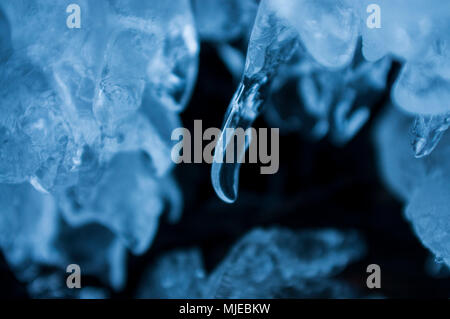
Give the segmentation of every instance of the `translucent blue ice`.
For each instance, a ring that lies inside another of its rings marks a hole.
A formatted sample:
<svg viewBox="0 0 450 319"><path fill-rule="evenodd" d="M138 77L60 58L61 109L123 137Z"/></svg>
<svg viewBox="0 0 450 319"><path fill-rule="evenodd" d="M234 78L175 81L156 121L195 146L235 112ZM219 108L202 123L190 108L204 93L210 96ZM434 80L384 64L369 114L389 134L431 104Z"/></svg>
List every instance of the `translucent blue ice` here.
<svg viewBox="0 0 450 319"><path fill-rule="evenodd" d="M70 264L79 264L83 273L99 277L104 283L118 289L124 285L127 249L139 255L148 249L157 230L160 213L167 211L171 221L178 220L181 210L181 198L177 187L169 173L173 166L170 155L172 143L170 137L172 130L181 125L178 114L187 104L194 86L197 70L198 42L189 0L161 1L120 0L76 1L81 9L81 29L71 29L65 24L69 14L65 9L74 1L62 0L19 0L15 2L0 0L0 153L0 230L0 245L8 262L21 280L33 283L43 267L55 267L60 271Z"/></svg>
<svg viewBox="0 0 450 319"><path fill-rule="evenodd" d="M202 256L200 250L193 248L188 250L180 250L169 252L158 259L143 275L137 294L137 298L159 298L178 299L187 298L192 299L204 297L204 292L206 281L206 272L203 265Z"/></svg>
<svg viewBox="0 0 450 319"><path fill-rule="evenodd" d="M285 24L280 23L274 12L270 10L269 5L266 1L262 1L259 8L250 40L244 72L240 84L231 101L226 114L221 135L216 145L211 174L213 186L219 197L226 202L232 203L237 199L239 171L240 166L237 160L232 164L227 163L223 160L226 155L226 151L233 136L233 132L237 128L247 129L251 127L257 116L261 113L263 104L268 96L271 82L280 64L289 60L294 52L298 44L295 31ZM237 151L238 154L243 154L251 142L247 139L243 149Z"/></svg>
<svg viewBox="0 0 450 319"><path fill-rule="evenodd" d="M412 156L412 152L409 148L407 128L411 119L397 111L392 110L381 118L376 131L376 137L380 169L387 185L406 202L405 215L411 223L414 230L422 242L434 255L437 261L450 265L450 224L449 220L450 206L450 165L446 159L450 156L450 136L445 135L433 153L427 157L417 159Z"/></svg>
<svg viewBox="0 0 450 319"><path fill-rule="evenodd" d="M415 127L416 138L413 147L417 157L422 157L430 154L436 146L443 133L448 127L450 106L448 102L450 98L450 36L448 31L450 27L450 3L434 0L425 2L420 0L409 1L405 0L393 1L383 0L378 2L382 10L382 28L376 29L362 28L363 44L363 53L368 60L376 60L383 56L390 54L404 63L400 74L394 85L392 92L392 99L396 106L404 111L418 116L418 122L424 123ZM366 6L372 1L364 0L361 6Z"/></svg>
<svg viewBox="0 0 450 319"><path fill-rule="evenodd" d="M155 235L162 212L167 211L172 222L180 217L181 201L177 186L171 176L171 131L181 125L179 114L188 103L196 78L199 46L197 37L214 43L234 75L241 79L225 117L223 129L249 128L262 112L266 100L271 102L266 116L272 124L303 130L306 116L312 119L309 135L319 139L327 135L338 144L348 142L370 117L370 101L385 89L387 73L394 58L403 65L391 93L392 104L412 118L393 111L381 120L376 135L380 167L387 185L406 202L406 215L418 236L439 262L450 265L449 226L449 136L444 134L450 125L450 4L439 0L379 0L382 28L369 29L366 25L368 0L172 0L80 0L82 23L80 30L66 27L68 0L0 0L0 247L18 278L28 283L32 296L61 296L65 294L58 273L69 264L78 263L86 274L96 276L106 284L118 289L124 285L127 250L140 254L147 250ZM352 294L328 277L361 255L362 249L358 236L334 231L295 233L285 230L256 230L244 237L211 275L205 278L199 251L178 252L165 256L146 275L154 285L149 292L143 287L141 296L271 297L286 296L286 289L296 296L317 296L329 290L332 297ZM237 200L239 164L221 164L231 136L221 135L211 173L213 185L220 198L227 202ZM229 42L238 40L248 41L247 57ZM106 296L105 292L91 288L75 296ZM302 109L302 116L290 117L293 108ZM289 90L285 105L276 103ZM56 270L41 277L44 268Z"/></svg>
<svg viewBox="0 0 450 319"><path fill-rule="evenodd" d="M155 171L161 176L170 168L170 131L180 125L174 114L184 108L190 96L196 75L198 46L189 1L178 0L176 6L162 1L147 3L135 0L119 1L80 1L83 26L79 29L69 29L66 25L66 8L71 1L21 1L16 2L2 1L1 6L11 27L11 40L14 56L2 66L1 81L14 82L11 86L3 84L2 107L14 113L4 119L2 127L6 134L14 134L19 141L9 140L2 151L7 162L13 163L17 152L32 152L42 155L38 158L29 157L29 163L16 163L25 167L9 169L8 177L0 175L0 182L20 182L28 180L40 190L51 191L55 185L69 185L74 183L85 149L93 149L100 164L108 162L117 152L143 150L152 158Z"/></svg>
<svg viewBox="0 0 450 319"><path fill-rule="evenodd" d="M236 244L222 263L210 276L206 296L217 298L260 298L289 297L289 293L294 294L290 297L317 297L328 292L335 297L344 298L347 294L339 295L338 291L352 290L344 285L335 284L334 289L330 289L333 285L328 281L332 281L332 276L343 270L347 265L361 257L364 252L364 245L361 237L356 232L341 232L329 229L323 230L308 230L296 232L280 228L266 229L256 229L249 233ZM323 283L316 285L319 281Z"/></svg>
<svg viewBox="0 0 450 319"><path fill-rule="evenodd" d="M229 131L240 127L247 130L261 112L266 101L270 95L273 82L276 91L282 89L289 80L298 81L300 99L305 101L306 109L317 118L317 124L313 129L313 135L321 137L332 130L335 141L340 144L345 143L354 136L367 120L370 114L368 105L358 105L354 107L358 90L363 91L366 95L368 90L379 91L384 88L387 72L390 65L388 58L376 65L359 61L356 65L350 65L354 59L360 33L360 22L359 7L349 0L332 1L288 0L262 0L260 4L249 42L245 65L240 83L227 110L222 131ZM216 145L216 151L211 173L213 187L220 198L226 202L234 202L237 197L239 172L239 163L225 165L222 160L232 136L223 134ZM228 62L232 70L237 69L239 64ZM228 50L225 56L229 62L233 55ZM315 74L320 80L317 88L315 81ZM249 142L239 152L244 153L250 142ZM280 108L284 105L274 105Z"/></svg>
<svg viewBox="0 0 450 319"><path fill-rule="evenodd" d="M252 27L255 17L259 0L193 0L193 10L198 33L201 40L210 41L217 43L225 42L235 40L240 37L246 37Z"/></svg>
<svg viewBox="0 0 450 319"><path fill-rule="evenodd" d="M224 128L249 127L261 111L269 95L283 90L288 86L297 85L299 93L290 93L290 98L283 97L282 102L294 105L299 101L316 122L308 133L317 139L329 133L335 142L342 144L351 139L370 117L370 106L363 100L370 100L384 89L391 58L398 60L404 65L392 89L392 100L397 107L418 117L413 131L415 135L413 146L416 158L426 156L431 153L450 124L449 106L450 94L449 5L436 0L425 3L420 0L380 1L376 3L380 9L380 28L373 28L368 25L371 12L368 8L373 2L369 0L262 0L260 4L250 40L242 79L225 116ZM234 202L237 196L239 165L212 164L212 183L219 197L228 202ZM308 120L303 117L283 116L297 112L289 110L281 103L274 103L269 115L269 122L299 129ZM240 69L239 55L227 47L223 47L219 51L234 74ZM228 140L223 135L216 152L216 158L224 155ZM298 59L293 64L292 55ZM362 42L362 51L357 45ZM371 83L371 77L378 79ZM244 145L243 153L248 145Z"/></svg>
<svg viewBox="0 0 450 319"><path fill-rule="evenodd" d="M28 292L30 296L34 298L55 299L69 298L74 299L104 299L109 297L109 292L105 289L89 286L83 286L79 289L67 289L66 282L66 277L64 273L50 273L52 274L42 275L32 281L28 287Z"/></svg>
<svg viewBox="0 0 450 319"><path fill-rule="evenodd" d="M119 236L132 251L137 254L145 252L148 248L157 230L159 217L168 202L173 205L171 213L174 218L180 213L176 203L180 201L179 194L170 190L176 187L173 181L166 177L161 179L154 175L151 170L148 158L139 153L120 153L113 158L107 166L98 183L93 187L87 183L83 183L85 178L89 181L90 174L95 174L95 171L83 171L80 175L80 184L70 187L57 196L61 206L62 213L70 225L78 226L96 222L106 227Z"/></svg>
<svg viewBox="0 0 450 319"><path fill-rule="evenodd" d="M200 252L195 249L184 251L173 251L160 258L145 274L138 296L156 298L347 298L356 297L357 293L350 285L333 277L338 274L349 264L359 259L364 253L365 247L361 237L355 232L350 231L344 232L330 229L318 230L305 230L296 232L281 228L272 228L268 229L256 229L248 233L236 243L225 258L209 276L205 276Z"/></svg>
<svg viewBox="0 0 450 319"><path fill-rule="evenodd" d="M93 275L116 288L120 288L123 284L125 279L125 267L126 247L114 234L107 229L97 224L92 223L84 226L74 227L68 225L59 213L56 202L52 196L40 193L29 184L10 185L2 184L0 188L0 204L2 208L0 244L5 257L19 279L26 282L33 282L41 273L42 267L54 267L64 274L66 267L70 264L78 264L85 275Z"/></svg>

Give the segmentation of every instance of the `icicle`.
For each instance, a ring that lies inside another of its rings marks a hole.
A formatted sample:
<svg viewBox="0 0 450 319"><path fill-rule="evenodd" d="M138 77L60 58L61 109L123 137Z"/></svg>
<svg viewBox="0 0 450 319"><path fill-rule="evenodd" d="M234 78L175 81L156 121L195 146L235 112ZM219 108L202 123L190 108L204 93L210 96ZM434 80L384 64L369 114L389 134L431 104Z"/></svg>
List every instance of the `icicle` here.
<svg viewBox="0 0 450 319"><path fill-rule="evenodd" d="M417 115L414 122L412 129L412 133L413 137L412 144L416 159L417 158L421 158L429 155L435 148L439 142L444 133L450 126L450 113L440 115L433 115L429 116L425 115Z"/></svg>
<svg viewBox="0 0 450 319"><path fill-rule="evenodd" d="M250 127L261 111L269 90L271 82L279 66L290 58L298 45L297 33L282 20L277 17L267 1L262 1L260 5L250 40L244 73L240 84L228 108L221 135L216 146L211 175L213 187L220 198L226 202L231 203L235 201L237 197L239 170L240 164L238 159L243 156L250 143L249 139L242 145L238 145L241 149L237 150L234 162L228 164L225 160L228 147L236 129L241 128L245 130Z"/></svg>

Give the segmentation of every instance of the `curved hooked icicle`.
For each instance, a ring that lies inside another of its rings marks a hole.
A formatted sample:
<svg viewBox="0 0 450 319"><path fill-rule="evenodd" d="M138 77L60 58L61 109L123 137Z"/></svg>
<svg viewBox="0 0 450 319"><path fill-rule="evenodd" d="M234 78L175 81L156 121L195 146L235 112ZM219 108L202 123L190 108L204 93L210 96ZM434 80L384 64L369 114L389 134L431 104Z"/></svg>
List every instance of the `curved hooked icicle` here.
<svg viewBox="0 0 450 319"><path fill-rule="evenodd" d="M226 202L231 203L235 201L237 196L239 173L240 165L247 149L251 142L251 137L247 135L243 144L236 143L237 151L234 150L235 146L231 142L235 135L237 129L241 129L246 132L252 125L254 121L260 113L260 109L265 99L268 87L267 82L261 81L253 81L247 78L244 78L230 103L220 137L216 145L211 174L213 186L216 192L221 199ZM229 153L233 151L233 155L230 159Z"/></svg>
<svg viewBox="0 0 450 319"><path fill-rule="evenodd" d="M213 186L218 196L227 203L232 203L237 199L240 163L250 143L250 138L246 138L244 143L238 144L236 152L233 140L237 129L243 129L246 133L261 112L269 90L271 81L276 73L279 66L290 59L298 45L297 34L284 20L280 19L270 7L266 0L260 5L250 40L244 73L238 88L228 108L220 136L216 145L211 174ZM231 161L227 155L230 151L229 147L233 147L233 156Z"/></svg>

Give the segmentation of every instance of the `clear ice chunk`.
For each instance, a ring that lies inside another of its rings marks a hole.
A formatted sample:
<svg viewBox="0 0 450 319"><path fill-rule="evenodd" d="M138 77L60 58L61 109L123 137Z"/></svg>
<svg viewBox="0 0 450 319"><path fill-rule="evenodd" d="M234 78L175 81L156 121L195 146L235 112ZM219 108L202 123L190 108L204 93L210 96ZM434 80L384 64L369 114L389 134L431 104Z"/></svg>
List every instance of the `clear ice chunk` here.
<svg viewBox="0 0 450 319"><path fill-rule="evenodd" d="M167 177L160 179L151 172L148 157L141 153L120 153L113 158L107 166L93 188L89 181L91 176L96 170L81 171L79 184L65 190L58 198L61 204L63 215L69 224L78 227L92 223L97 223L111 230L133 253L138 254L145 252L151 243L157 231L160 215L167 206L171 209L176 208L181 200L181 195L170 191L174 187L173 182L168 181ZM175 212L171 214L180 214Z"/></svg>
<svg viewBox="0 0 450 319"><path fill-rule="evenodd" d="M410 221L417 235L425 246L433 252L436 257L450 267L450 209L450 166L444 164L441 170L429 175L419 185L406 208L405 214Z"/></svg>
<svg viewBox="0 0 450 319"><path fill-rule="evenodd" d="M450 106L446 101L450 101L450 75L446 78L441 77L431 66L426 64L421 65L410 63L406 63L394 85L392 92L392 98L396 104L403 110L409 113L426 115L429 116L445 114L450 112ZM450 62L450 54L449 56L449 64Z"/></svg>
<svg viewBox="0 0 450 319"><path fill-rule="evenodd" d="M406 202L405 214L422 243L435 255L438 261L439 260L450 266L449 225L449 197L450 166L446 160L450 155L450 135L443 136L441 142L429 156L421 158L413 158L407 140L407 128L410 118L391 107L388 113L380 118L376 131L376 137L380 169L384 180L391 190Z"/></svg>
<svg viewBox="0 0 450 319"><path fill-rule="evenodd" d="M281 228L253 229L235 243L226 257L210 275L206 275L203 265L201 253L198 249L180 250L171 251L158 258L145 273L137 294L138 298L283 298L355 298L360 294L348 283L335 277L349 264L359 259L366 249L360 236L354 231L338 231L330 229L293 231Z"/></svg>
<svg viewBox="0 0 450 319"><path fill-rule="evenodd" d="M14 54L0 68L0 109L3 115L0 120L0 156L2 163L0 167L0 182L7 183L20 183L34 179L39 179L44 189L52 187L57 177L57 172L68 172L74 165L70 160L76 150L73 135L68 122L62 114L61 109L63 102L52 88L51 83L39 68L25 60L22 56Z"/></svg>
<svg viewBox="0 0 450 319"><path fill-rule="evenodd" d="M255 229L243 237L232 249L226 258L210 276L206 293L206 298L261 298L312 297L325 296L327 292L336 297L344 298L346 294L339 296L336 291L347 290L336 283L335 289L329 289L333 286L330 282L332 276L340 272L350 263L360 258L364 252L364 245L360 237L354 232L341 232L329 229L312 231L307 230L296 232L280 228L266 229Z"/></svg>
<svg viewBox="0 0 450 319"><path fill-rule="evenodd" d="M154 168L161 176L170 169L170 138L166 140L167 132L160 132L158 116L165 113L158 109L168 110L162 123L177 126L176 114L185 107L192 91L197 71L198 44L189 0L179 0L175 2L157 1L150 3L135 0L119 1L80 1L83 23L82 29L69 29L66 25L66 8L71 1L21 1L14 4L2 0L0 7L11 27L10 42L17 58L6 61L2 68L4 81L23 81L10 91L6 82L2 87L7 96L1 100L19 117L28 110L39 109L44 106L57 114L48 116L61 117L67 122L59 125L57 121L44 132L40 133L37 128L45 122L43 111L27 120L27 130L36 138L45 133L50 137L54 136L61 145L57 154L40 146L41 140L28 142L43 159L34 159L29 155L30 167L16 174L22 175L0 179L5 182L29 180L38 189L51 192L55 186L69 186L76 182L83 150L93 148L101 163L107 163L117 152L145 150L152 158ZM19 88L21 92L21 109L7 99L19 94ZM8 140L12 147L18 143L27 146L26 135L20 141ZM42 87L28 85L30 81L43 82ZM21 138L22 128L18 127L17 138ZM11 152L11 158L4 159L12 162L15 153ZM7 127L4 136L12 129ZM152 143L161 147L150 147ZM9 170L12 175L16 170Z"/></svg>
<svg viewBox="0 0 450 319"><path fill-rule="evenodd" d="M409 113L427 116L441 116L450 112L450 107L447 102L450 98L450 37L448 31L450 27L449 16L450 4L435 0L426 2L418 0L408 1L404 0L394 1L382 0L377 2L381 9L382 27L373 29L367 28L362 28L363 45L363 54L370 61L376 60L388 54L392 55L404 63L402 70L394 85L392 92L392 99L396 106ZM434 141L425 142L420 139L416 144L416 153L421 156L433 149ZM364 0L361 4L361 15L371 0ZM433 130L432 126L429 130Z"/></svg>
<svg viewBox="0 0 450 319"><path fill-rule="evenodd" d="M343 67L349 64L353 58L359 35L359 19L357 12L353 6L353 1L345 0L269 0L268 3L278 14L282 18L286 19L292 27L296 29L301 39L302 43L317 62L327 67L334 68L338 68Z"/></svg>
<svg viewBox="0 0 450 319"><path fill-rule="evenodd" d="M187 105L195 82L198 64L198 42L189 0L162 1L114 0L80 1L82 29L68 29L66 24L68 0L19 0L14 3L0 0L0 125L0 205L2 212L0 219L0 245L10 265L21 280L31 283L44 267L55 267L59 270L71 263L78 263L86 274L96 276L106 284L118 289L124 285L127 250L141 254L148 248L158 227L159 216L170 205L168 218L173 222L180 218L181 200L177 186L169 174L173 164L170 159L172 129L180 126L179 112Z"/></svg>

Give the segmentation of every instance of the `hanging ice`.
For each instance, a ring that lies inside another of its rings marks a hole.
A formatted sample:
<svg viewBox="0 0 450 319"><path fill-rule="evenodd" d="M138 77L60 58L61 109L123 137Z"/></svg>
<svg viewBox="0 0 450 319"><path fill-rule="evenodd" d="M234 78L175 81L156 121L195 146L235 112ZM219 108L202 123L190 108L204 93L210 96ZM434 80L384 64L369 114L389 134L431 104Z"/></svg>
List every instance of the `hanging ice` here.
<svg viewBox="0 0 450 319"><path fill-rule="evenodd" d="M240 84L228 108L221 135L216 145L213 165L211 174L213 186L220 198L227 202L234 202L237 196L239 167L238 158L243 155L251 142L247 139L243 149L237 149L235 163L225 163L224 158L231 139L234 138L234 129L239 128L247 130L262 110L263 104L268 93L272 79L281 63L288 60L292 55L298 43L295 31L277 17L267 1L263 1L260 5L249 45L244 73Z"/></svg>
<svg viewBox="0 0 450 319"><path fill-rule="evenodd" d="M223 160L236 128L241 128L245 130L251 126L256 117L260 114L264 103L269 94L271 84L279 68L291 59L301 43L315 60L327 68L341 68L347 66L353 58L358 39L359 21L355 10L352 6L350 1L318 1L263 0L260 4L248 48L245 67L241 82L228 108L223 127L221 136L216 146L215 159L212 166L212 182L218 196L226 202L234 202L237 196L239 164L237 159L234 164L227 163ZM368 116L367 112L362 109L355 113L353 120L347 120L347 116L353 103L354 95L350 96L351 92L347 90L338 108L336 123L339 129L344 132L348 128L350 136L358 129ZM237 151L237 158L243 155L251 140L247 140L243 148Z"/></svg>
<svg viewBox="0 0 450 319"><path fill-rule="evenodd" d="M298 81L299 100L304 103L306 111L317 121L311 128L312 135L319 138L330 132L333 140L339 144L348 141L368 119L370 107L362 100L373 97L373 93L384 88L390 57L401 60L404 65L392 91L392 98L395 104L405 111L419 115L414 130L414 146L417 157L428 155L434 148L448 126L450 77L450 46L448 14L450 7L433 2L426 4L422 1L378 1L382 11L382 28L369 28L367 24L369 0L360 1L346 0L333 1L325 0L316 1L304 0L263 0L260 5L249 45L243 78L227 112L224 128L249 127L260 111L261 106L269 93L269 85L274 81L275 92L282 90L292 82ZM212 170L213 185L220 198L228 202L234 202L237 192L239 163L234 165L214 163ZM216 163L226 152L226 147L232 137L223 135L216 149ZM303 115L288 118L287 124L298 129L308 118L300 111L287 111ZM355 52L360 34L362 37L362 53L369 62L363 62ZM272 111L271 115L279 124L284 111ZM283 67L295 51L296 60L287 67ZM273 78L279 68L283 74L280 78ZM378 77L377 84L369 84L372 77ZM256 78L261 82L255 86L250 80ZM298 41L304 50L294 49ZM346 77L342 70L349 70ZM365 96L358 96L360 92Z"/></svg>

